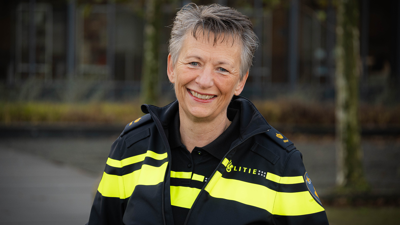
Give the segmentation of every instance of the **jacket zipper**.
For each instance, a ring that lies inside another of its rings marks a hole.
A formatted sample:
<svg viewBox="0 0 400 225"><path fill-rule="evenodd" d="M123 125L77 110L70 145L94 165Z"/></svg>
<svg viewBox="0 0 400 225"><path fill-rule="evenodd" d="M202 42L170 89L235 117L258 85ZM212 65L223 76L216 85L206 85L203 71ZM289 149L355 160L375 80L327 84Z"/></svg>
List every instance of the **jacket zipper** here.
<svg viewBox="0 0 400 225"><path fill-rule="evenodd" d="M164 145L166 146L168 158L169 158L168 162L169 164L167 167L167 172L166 176L170 176L169 175L171 172L171 164L172 160L170 152L170 150L167 137L166 136L162 126L160 122L156 116L154 114L148 107L148 110L153 119L156 124L156 126L161 134L161 136L164 141ZM165 178L163 183L162 198L162 210L163 224L166 225L167 225L166 219L165 216Z"/></svg>
<svg viewBox="0 0 400 225"><path fill-rule="evenodd" d="M187 215L185 220L184 225L187 225L191 213L193 208L198 200L200 195L204 192L204 190L208 184L209 182L215 174L228 154L241 144L248 140L250 138L255 136L256 135L264 133L265 131L261 132L259 132L252 135L248 137L242 141L237 144L233 147L225 154L223 158L215 169L210 177L209 181L204 185L196 199L189 211ZM267 129L267 133L269 130L270 129Z"/></svg>

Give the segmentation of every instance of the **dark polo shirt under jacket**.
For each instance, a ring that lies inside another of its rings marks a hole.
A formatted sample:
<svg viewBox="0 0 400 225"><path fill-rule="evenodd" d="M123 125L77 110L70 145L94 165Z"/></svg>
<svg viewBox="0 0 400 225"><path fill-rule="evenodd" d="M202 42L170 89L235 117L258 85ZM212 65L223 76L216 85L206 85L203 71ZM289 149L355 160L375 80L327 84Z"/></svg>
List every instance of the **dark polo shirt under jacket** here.
<svg viewBox="0 0 400 225"><path fill-rule="evenodd" d="M232 142L239 137L239 116L236 110L228 109L228 118L232 123L219 137L209 144L203 147L195 147L191 154L182 143L179 130L180 124L178 112L171 124L170 125L167 132L172 155L171 182L171 203L175 225L180 225L184 224L187 215L197 195L206 183L219 163L230 149Z"/></svg>

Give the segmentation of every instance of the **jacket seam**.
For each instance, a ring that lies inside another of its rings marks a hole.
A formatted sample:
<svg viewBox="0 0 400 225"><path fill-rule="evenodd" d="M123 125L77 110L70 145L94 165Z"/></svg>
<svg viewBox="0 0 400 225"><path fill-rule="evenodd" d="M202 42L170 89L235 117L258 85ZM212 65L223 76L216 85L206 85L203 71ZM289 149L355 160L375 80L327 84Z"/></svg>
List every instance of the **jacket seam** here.
<svg viewBox="0 0 400 225"><path fill-rule="evenodd" d="M283 169L284 168L286 168L282 171L282 175L284 175L288 167L287 166L288 163L291 158L296 151L291 151L289 154L289 155L285 161ZM275 216L277 215L273 214L274 211L276 198L277 194L276 194L274 198L273 209L272 207L272 212L271 212L273 221L275 224ZM280 181L282 177L280 177L279 181L279 185L278 192L280 192L282 186Z"/></svg>

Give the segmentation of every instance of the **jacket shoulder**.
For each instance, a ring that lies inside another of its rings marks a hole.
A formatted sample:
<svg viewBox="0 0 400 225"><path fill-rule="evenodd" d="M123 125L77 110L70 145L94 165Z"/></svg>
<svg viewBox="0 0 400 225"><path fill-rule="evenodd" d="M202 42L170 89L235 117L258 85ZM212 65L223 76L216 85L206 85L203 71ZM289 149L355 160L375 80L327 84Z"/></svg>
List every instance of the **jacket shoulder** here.
<svg viewBox="0 0 400 225"><path fill-rule="evenodd" d="M152 120L150 115L147 114L127 124L124 129L120 135L113 144L110 152L109 157L116 160L121 160L126 157L127 151L125 151L136 143L150 136L150 130L148 124L151 124ZM130 152L133 154L136 152Z"/></svg>
<svg viewBox="0 0 400 225"><path fill-rule="evenodd" d="M278 146L287 151L287 152L291 152L291 151L296 149L296 148L292 142L273 127L271 125L271 127L266 133L265 131L266 136L274 142Z"/></svg>
<svg viewBox="0 0 400 225"><path fill-rule="evenodd" d="M142 127L146 124L150 123L152 120L150 114L147 114L127 124L124 129L120 135L121 138L123 136L134 130L138 129Z"/></svg>
<svg viewBox="0 0 400 225"><path fill-rule="evenodd" d="M286 159L296 148L293 143L274 128L272 126L269 130L255 137L255 143L251 149L254 152L266 159L271 163L275 165L278 161L285 161Z"/></svg>

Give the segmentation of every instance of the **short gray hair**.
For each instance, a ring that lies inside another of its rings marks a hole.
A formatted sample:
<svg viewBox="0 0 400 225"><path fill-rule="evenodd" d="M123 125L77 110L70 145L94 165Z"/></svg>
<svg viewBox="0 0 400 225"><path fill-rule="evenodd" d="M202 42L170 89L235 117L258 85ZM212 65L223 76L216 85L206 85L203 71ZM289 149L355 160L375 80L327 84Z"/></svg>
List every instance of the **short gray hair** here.
<svg viewBox="0 0 400 225"><path fill-rule="evenodd" d="M222 42L225 39L224 35L232 34L232 37L237 38L241 41L242 45L240 73L240 79L242 79L252 65L252 61L255 51L258 46L258 39L253 30L253 26L249 18L236 10L229 7L213 4L206 6L197 6L194 2L183 7L178 13L174 21L169 42L169 52L171 55L173 66L176 63L186 34L190 31L195 39L199 28L200 30L209 34L210 32L214 34L214 38L213 43L216 44L220 37L223 37Z"/></svg>

